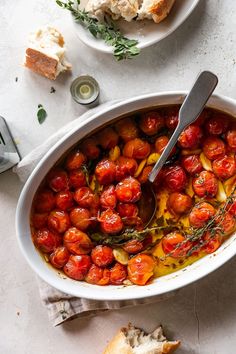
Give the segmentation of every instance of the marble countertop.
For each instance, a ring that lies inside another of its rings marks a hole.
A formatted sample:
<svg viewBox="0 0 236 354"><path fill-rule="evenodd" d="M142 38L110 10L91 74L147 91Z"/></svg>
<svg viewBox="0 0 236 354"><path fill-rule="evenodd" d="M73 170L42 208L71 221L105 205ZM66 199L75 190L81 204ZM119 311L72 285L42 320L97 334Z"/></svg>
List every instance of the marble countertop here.
<svg viewBox="0 0 236 354"><path fill-rule="evenodd" d="M69 91L71 80L80 74L90 74L97 79L101 87L101 101L124 98L156 91L189 89L198 72L204 69L210 69L218 75L219 83L216 92L236 98L236 6L234 0L201 0L194 12L177 31L158 44L143 50L140 56L131 61L116 63L111 56L96 52L80 42L73 31L70 16L56 5L54 1L40 0L11 2L4 0L0 1L0 50L1 54L0 69L0 115L6 118L21 154L24 156L62 126L82 113L84 109L72 101ZM1 277L0 286L0 353L5 354L55 354L73 353L90 354L100 354L106 343L120 326L125 325L130 321L146 330L150 330L162 323L171 338L181 339L182 344L179 354L234 354L236 349L236 258L230 261L220 269L202 280L179 291L177 295L161 303L106 313L93 318L73 321L57 328L53 328L40 301L35 274L28 266L20 253L15 237L14 220L16 203L22 186L17 177L11 171L0 175L0 235L1 239L0 256ZM59 28L64 35L68 50L68 57L74 67L71 75L60 76L55 83L30 72L22 66L25 46L29 32L44 24L52 24ZM42 103L48 113L45 123L39 126L36 115L38 103ZM50 93L51 86L55 87L56 93Z"/></svg>

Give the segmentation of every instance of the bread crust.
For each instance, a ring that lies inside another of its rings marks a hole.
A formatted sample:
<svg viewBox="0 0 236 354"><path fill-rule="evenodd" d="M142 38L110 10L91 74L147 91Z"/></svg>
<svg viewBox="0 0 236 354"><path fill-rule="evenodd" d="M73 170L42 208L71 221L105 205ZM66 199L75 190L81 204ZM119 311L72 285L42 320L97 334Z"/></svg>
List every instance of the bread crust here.
<svg viewBox="0 0 236 354"><path fill-rule="evenodd" d="M155 23L158 23L162 21L167 17L173 6L175 2L175 0L154 0L153 3L153 4L149 9L149 11L152 15L152 17Z"/></svg>
<svg viewBox="0 0 236 354"><path fill-rule="evenodd" d="M54 58L50 57L45 54L41 52L31 48L27 48L26 51L25 63L24 65L28 68L35 72L52 80L55 80L57 76L57 68L58 62L59 61Z"/></svg>

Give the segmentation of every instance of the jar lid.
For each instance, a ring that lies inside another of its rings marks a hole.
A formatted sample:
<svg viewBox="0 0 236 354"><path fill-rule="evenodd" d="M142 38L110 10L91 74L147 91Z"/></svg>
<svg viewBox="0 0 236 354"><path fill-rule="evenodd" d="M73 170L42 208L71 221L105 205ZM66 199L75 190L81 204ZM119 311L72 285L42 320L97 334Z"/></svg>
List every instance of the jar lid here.
<svg viewBox="0 0 236 354"><path fill-rule="evenodd" d="M77 103L84 105L89 105L95 102L98 98L100 91L99 86L97 82L93 77L87 75L83 75L78 77L71 83L70 91L73 98Z"/></svg>

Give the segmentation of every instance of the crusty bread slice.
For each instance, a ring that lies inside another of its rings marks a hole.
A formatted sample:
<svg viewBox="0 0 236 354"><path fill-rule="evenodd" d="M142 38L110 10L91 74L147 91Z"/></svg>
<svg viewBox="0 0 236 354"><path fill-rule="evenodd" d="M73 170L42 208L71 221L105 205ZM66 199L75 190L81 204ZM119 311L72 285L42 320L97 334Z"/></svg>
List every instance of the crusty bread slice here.
<svg viewBox="0 0 236 354"><path fill-rule="evenodd" d="M147 18L149 19L153 19L155 23L159 23L165 19L168 15L172 8L174 4L175 0L143 0L142 5L138 12L138 19L142 20L143 19Z"/></svg>
<svg viewBox="0 0 236 354"><path fill-rule="evenodd" d="M145 334L145 332L129 324L127 328L121 328L117 334L109 343L102 354L165 354L172 353L180 346L180 341L168 341L164 335L162 327L160 326L153 332L150 334Z"/></svg>

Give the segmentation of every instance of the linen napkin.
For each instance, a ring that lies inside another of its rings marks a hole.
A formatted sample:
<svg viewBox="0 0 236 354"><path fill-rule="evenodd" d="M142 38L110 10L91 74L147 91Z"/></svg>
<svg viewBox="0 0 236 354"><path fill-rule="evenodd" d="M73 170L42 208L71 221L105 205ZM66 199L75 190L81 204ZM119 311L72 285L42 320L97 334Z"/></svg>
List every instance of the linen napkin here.
<svg viewBox="0 0 236 354"><path fill-rule="evenodd" d="M48 313L49 319L55 327L69 320L76 318L82 318L90 316L94 316L99 313L104 311L118 309L126 307L141 305L160 301L164 300L175 294L175 292L173 292L159 296L135 300L123 301L98 301L75 297L64 293L52 287L42 280L38 278L38 282L40 294L43 304L46 308ZM88 111L59 130L42 144L31 152L20 161L18 165L13 168L13 170L19 177L22 182L25 182L37 164L49 149L67 133L76 127L79 127L81 123L90 118L92 114L96 113L96 111L111 105L115 103L113 102L105 103Z"/></svg>

